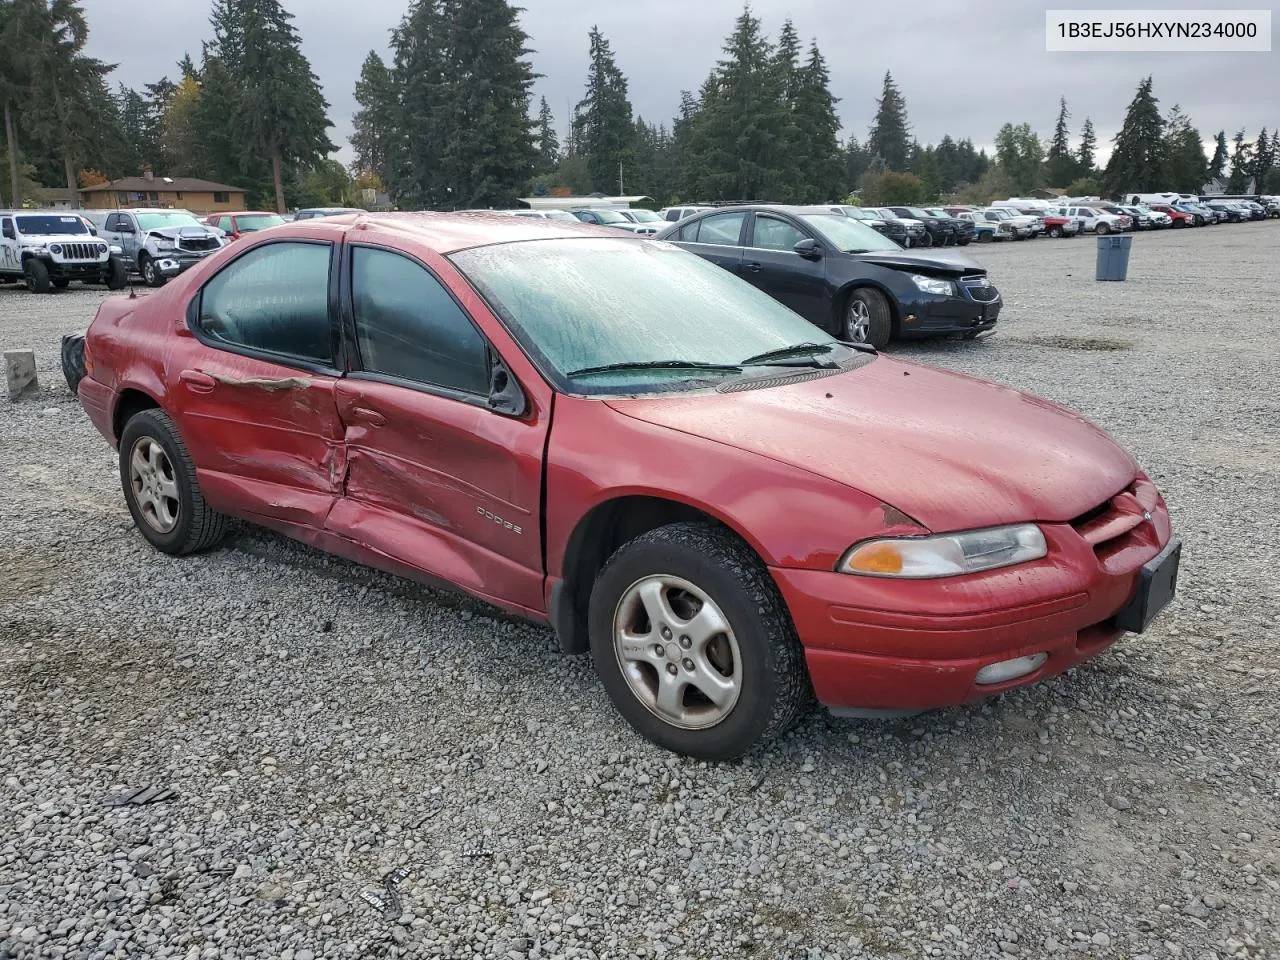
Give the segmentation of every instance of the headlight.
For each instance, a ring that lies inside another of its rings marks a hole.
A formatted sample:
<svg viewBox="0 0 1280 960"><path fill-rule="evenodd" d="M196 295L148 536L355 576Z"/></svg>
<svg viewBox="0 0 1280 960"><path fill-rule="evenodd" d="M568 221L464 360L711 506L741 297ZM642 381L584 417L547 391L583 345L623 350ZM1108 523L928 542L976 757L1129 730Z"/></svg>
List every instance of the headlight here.
<svg viewBox="0 0 1280 960"><path fill-rule="evenodd" d="M154 237L153 242L156 248L160 250L175 249L176 245L174 241L168 238L162 237Z"/></svg>
<svg viewBox="0 0 1280 960"><path fill-rule="evenodd" d="M921 538L889 538L864 541L851 548L837 566L838 572L869 576L905 578L938 578L995 569L1041 558L1047 554L1047 546L1042 531L1034 524L1017 525Z"/></svg>
<svg viewBox="0 0 1280 960"><path fill-rule="evenodd" d="M951 281L913 274L909 276L920 291L940 295L954 295L955 289Z"/></svg>
<svg viewBox="0 0 1280 960"><path fill-rule="evenodd" d="M123 255L123 250L122 246L113 244L108 247L110 253L116 255Z"/></svg>

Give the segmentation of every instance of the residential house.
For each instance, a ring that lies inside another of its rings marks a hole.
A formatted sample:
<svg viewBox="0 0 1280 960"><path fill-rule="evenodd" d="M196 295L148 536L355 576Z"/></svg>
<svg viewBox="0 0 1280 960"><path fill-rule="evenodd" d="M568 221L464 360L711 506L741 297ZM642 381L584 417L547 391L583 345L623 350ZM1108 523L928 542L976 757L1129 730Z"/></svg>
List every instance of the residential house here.
<svg viewBox="0 0 1280 960"><path fill-rule="evenodd" d="M81 189L80 195L83 206L89 209L109 209L131 207L148 207L185 209L197 214L246 209L246 190L242 188L196 178L182 177L162 177L148 173L143 175L118 179Z"/></svg>

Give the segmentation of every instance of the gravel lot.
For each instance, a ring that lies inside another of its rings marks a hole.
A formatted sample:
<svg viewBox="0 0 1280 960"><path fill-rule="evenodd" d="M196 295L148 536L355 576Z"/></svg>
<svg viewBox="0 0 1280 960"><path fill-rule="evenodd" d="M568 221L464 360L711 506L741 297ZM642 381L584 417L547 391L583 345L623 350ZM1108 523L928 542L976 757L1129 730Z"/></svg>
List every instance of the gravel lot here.
<svg viewBox="0 0 1280 960"><path fill-rule="evenodd" d="M0 345L37 349L42 398L0 408L0 958L640 957L705 958L1280 957L1280 567L1280 348L1280 223L1264 223L1136 236L1128 283L1095 283L1091 238L971 247L1006 295L1007 308L993 339L895 347L893 352L1043 393L1100 422L1136 454L1164 491L1185 546L1179 599L1151 629L1069 675L982 705L881 723L814 716L766 754L718 767L665 755L635 737L611 709L586 659L559 656L548 632L251 529L238 529L219 552L178 561L155 552L131 528L110 448L94 431L61 380L58 338L86 327L103 294L81 289L41 298L0 286ZM173 798L146 806L103 806L118 789L151 785L173 788Z"/></svg>

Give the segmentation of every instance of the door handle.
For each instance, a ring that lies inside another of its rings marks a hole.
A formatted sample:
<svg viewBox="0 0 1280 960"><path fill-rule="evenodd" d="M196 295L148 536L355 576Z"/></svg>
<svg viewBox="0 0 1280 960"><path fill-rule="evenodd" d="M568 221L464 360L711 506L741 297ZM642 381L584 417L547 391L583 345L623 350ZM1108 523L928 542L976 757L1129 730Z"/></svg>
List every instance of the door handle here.
<svg viewBox="0 0 1280 960"><path fill-rule="evenodd" d="M762 265L758 262L749 262L744 264L744 268L749 272L756 273L760 271Z"/></svg>
<svg viewBox="0 0 1280 960"><path fill-rule="evenodd" d="M208 393L214 389L216 382L214 378L200 371L187 369L180 372L180 379L192 392L201 393Z"/></svg>
<svg viewBox="0 0 1280 960"><path fill-rule="evenodd" d="M367 407L356 406L351 408L353 418L375 427L380 427L387 423L386 417L377 411Z"/></svg>

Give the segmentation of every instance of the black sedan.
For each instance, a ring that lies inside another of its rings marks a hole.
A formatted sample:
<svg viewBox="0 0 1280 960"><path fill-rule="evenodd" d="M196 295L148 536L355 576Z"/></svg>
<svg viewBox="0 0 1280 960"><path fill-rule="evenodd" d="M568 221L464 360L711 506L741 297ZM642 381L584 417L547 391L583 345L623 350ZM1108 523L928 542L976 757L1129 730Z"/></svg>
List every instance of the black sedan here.
<svg viewBox="0 0 1280 960"><path fill-rule="evenodd" d="M989 281L984 268L960 253L930 255L906 250L862 223L824 207L749 205L711 210L665 228L654 239L682 247L742 277L816 325L838 337L883 348L890 340L956 334L972 339L995 326L1003 302L998 291Z"/></svg>

